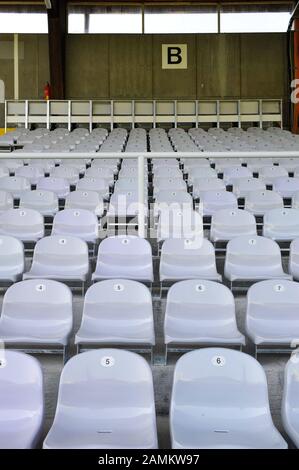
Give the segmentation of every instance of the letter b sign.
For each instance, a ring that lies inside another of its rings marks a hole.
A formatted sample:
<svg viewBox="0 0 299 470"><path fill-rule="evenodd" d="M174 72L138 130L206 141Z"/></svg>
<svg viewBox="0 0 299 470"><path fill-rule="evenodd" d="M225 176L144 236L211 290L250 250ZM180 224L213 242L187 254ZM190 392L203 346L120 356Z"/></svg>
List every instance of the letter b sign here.
<svg viewBox="0 0 299 470"><path fill-rule="evenodd" d="M162 69L187 69L187 44L162 44Z"/></svg>

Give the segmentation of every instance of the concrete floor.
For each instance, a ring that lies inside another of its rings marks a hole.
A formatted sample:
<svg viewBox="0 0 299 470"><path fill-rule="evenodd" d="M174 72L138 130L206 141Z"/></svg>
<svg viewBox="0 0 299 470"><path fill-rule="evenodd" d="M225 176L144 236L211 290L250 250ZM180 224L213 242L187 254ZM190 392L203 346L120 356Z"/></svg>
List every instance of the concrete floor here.
<svg viewBox="0 0 299 470"><path fill-rule="evenodd" d="M168 366L154 365L152 367L154 381L159 445L160 448L170 448L170 444L169 421L168 417L171 393L172 381L175 358L170 356ZM267 376L269 391L270 406L274 423L278 429L283 435L292 448L292 444L284 432L281 421L280 413L283 383L283 375L285 365L288 359L288 355L280 355L259 355L259 361L263 366ZM56 405L59 381L62 365L62 357L56 356L45 355L43 356L38 356L43 368L45 384L45 419L42 439L45 437L53 421ZM156 341L155 353L157 357L163 354L163 325L166 300L154 296L153 302L155 323ZM74 315L74 325L71 343L71 355L75 354L75 349L73 345L74 335L79 328L83 309L83 300L81 296L74 293L73 309ZM245 323L246 298L246 294L236 296L236 311L238 327L243 334L245 334L244 321ZM247 344L243 351L253 355L253 346L247 337ZM223 259L217 259L218 271L223 273ZM154 261L155 278L157 279L158 269L158 259ZM284 264L288 264L286 259Z"/></svg>

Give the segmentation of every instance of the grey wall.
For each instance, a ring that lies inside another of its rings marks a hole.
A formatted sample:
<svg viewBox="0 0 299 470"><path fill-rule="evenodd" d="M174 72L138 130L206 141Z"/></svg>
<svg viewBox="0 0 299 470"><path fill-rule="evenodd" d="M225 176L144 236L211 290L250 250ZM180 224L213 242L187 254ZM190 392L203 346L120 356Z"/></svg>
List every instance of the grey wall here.
<svg viewBox="0 0 299 470"><path fill-rule="evenodd" d="M249 98L253 97L274 98L285 96L287 92L286 75L286 53L285 34L276 34L222 34L178 35L69 35L67 42L67 94L69 98L174 98L179 97L183 99L194 98L225 98L238 97ZM161 70L161 47L162 43L186 43L188 47L188 70Z"/></svg>
<svg viewBox="0 0 299 470"><path fill-rule="evenodd" d="M66 88L68 98L163 98L228 98L232 97L253 98L279 98L287 95L286 70L286 34L201 34L192 35L69 35L67 39ZM20 79L20 98L36 99L43 97L43 85L49 78L48 44L46 35L19 35L20 59L19 69ZM162 43L188 43L188 70L161 70L161 47ZM13 98L13 35L0 35L0 79L4 80L6 88L6 98Z"/></svg>

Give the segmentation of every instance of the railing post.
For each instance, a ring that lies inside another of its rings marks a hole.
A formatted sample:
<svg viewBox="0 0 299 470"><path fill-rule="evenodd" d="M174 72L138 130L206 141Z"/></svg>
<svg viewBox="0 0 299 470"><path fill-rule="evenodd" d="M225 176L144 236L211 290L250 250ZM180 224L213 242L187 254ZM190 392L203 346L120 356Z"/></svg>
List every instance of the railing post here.
<svg viewBox="0 0 299 470"><path fill-rule="evenodd" d="M138 159L138 233L139 237L145 238L145 221L144 198L144 156L139 154Z"/></svg>

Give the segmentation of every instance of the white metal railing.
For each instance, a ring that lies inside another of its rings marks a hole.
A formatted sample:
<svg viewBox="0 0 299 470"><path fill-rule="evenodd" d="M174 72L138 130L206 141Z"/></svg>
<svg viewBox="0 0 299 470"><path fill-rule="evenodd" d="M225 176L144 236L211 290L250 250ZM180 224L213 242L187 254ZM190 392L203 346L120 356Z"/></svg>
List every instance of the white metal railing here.
<svg viewBox="0 0 299 470"><path fill-rule="evenodd" d="M160 124L167 124L176 127L183 124L197 127L204 123L213 124L220 128L223 123L234 123L241 127L243 123L257 123L261 128L265 122L274 122L283 125L283 104L282 99L239 99L207 100L203 99L193 100L154 99L156 100L129 99L127 100L52 100L48 101L40 100L6 100L5 105L5 127L12 125L21 125L28 129L31 125L45 125L49 130L51 125L64 124L71 130L72 125L81 124L88 125L90 131L96 125L106 125L112 129L115 125L126 125L133 128L137 125L143 125L147 124L155 127Z"/></svg>
<svg viewBox="0 0 299 470"><path fill-rule="evenodd" d="M253 158L299 158L299 151L257 151L235 152L226 151L222 152L137 152L122 152L112 153L106 152L88 153L84 152L80 153L57 153L57 157L62 160L65 159L99 159L103 158L108 159L116 158L129 159L135 158L138 159L138 202L139 206L138 215L138 233L140 237L145 237L144 184L145 186L144 160L150 158L197 158L201 159L206 158L214 159L225 158L248 159ZM53 159L53 153L24 152L20 153L16 152L0 152L0 163L2 158L11 159L38 159L45 158Z"/></svg>

